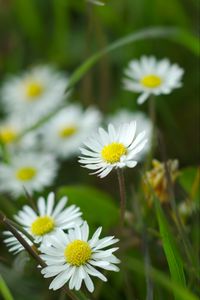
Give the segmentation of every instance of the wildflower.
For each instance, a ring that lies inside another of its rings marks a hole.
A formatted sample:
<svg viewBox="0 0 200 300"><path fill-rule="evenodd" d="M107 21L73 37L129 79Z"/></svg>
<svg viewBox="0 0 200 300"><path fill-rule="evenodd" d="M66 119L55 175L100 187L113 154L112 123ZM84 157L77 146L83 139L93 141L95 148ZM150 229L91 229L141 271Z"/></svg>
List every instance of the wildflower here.
<svg viewBox="0 0 200 300"><path fill-rule="evenodd" d="M7 237L4 240L4 242L9 249L8 250L8 251L14 253L12 254L16 254L20 252L25 249L24 248L23 246L10 231L4 231L3 234ZM31 240L27 238L24 234L19 231L18 232L27 243L32 247L33 247L33 244Z"/></svg>
<svg viewBox="0 0 200 300"><path fill-rule="evenodd" d="M142 132L136 135L136 122L132 122L130 123L124 123L116 130L112 124L108 124L108 132L101 128L99 128L99 133L92 137L87 139L85 143L86 148L79 148L83 156L81 156L79 162L83 164L86 169L97 170L93 174L98 174L98 176L102 178L106 176L114 169L127 167L132 168L136 166L137 162L135 159L136 155L143 149L148 139L144 139L145 131Z"/></svg>
<svg viewBox="0 0 200 300"><path fill-rule="evenodd" d="M150 189L154 189L153 190L162 203L167 202L169 198L168 184L168 180L166 174L166 168L164 163L159 162L159 161L154 159L152 162L153 168L145 174L144 187L144 191L150 204L151 204L152 200L152 190ZM179 174L178 169L178 161L176 160L168 160L167 165L170 175L172 183L174 183Z"/></svg>
<svg viewBox="0 0 200 300"><path fill-rule="evenodd" d="M26 205L20 210L16 216L15 214L15 220L22 225L27 232L34 237L36 243L43 241L51 235L56 233L59 229L67 230L66 229L72 228L77 224L83 223L80 217L82 213L81 213L79 208L74 205L68 206L70 207L65 208L67 201L67 197L62 197L58 203L54 208L55 195L51 192L47 197L47 201L42 197L39 198L37 202L38 213L36 212L30 207Z"/></svg>
<svg viewBox="0 0 200 300"><path fill-rule="evenodd" d="M136 92L141 93L137 101L139 105L146 101L149 96L152 95L168 94L172 92L172 90L181 87L181 79L183 75L184 71L176 64L170 64L170 61L167 59L163 59L159 61L153 56L148 57L142 56L140 60L134 60L130 61L127 69L125 69L125 77L127 78L123 79L124 89Z"/></svg>
<svg viewBox="0 0 200 300"><path fill-rule="evenodd" d="M50 112L54 109L57 108L60 103L62 103L67 85L67 80L66 76L58 72L49 66L36 66L19 76L12 77L5 82L2 88L1 94L4 107L7 112L11 114L19 114L23 118L24 122L31 124L31 123L35 122L43 116Z"/></svg>
<svg viewBox="0 0 200 300"><path fill-rule="evenodd" d="M56 175L57 168L57 164L53 156L48 154L44 154L33 152L24 152L26 151L14 154L11 155L9 163L0 163L0 191L3 192L11 193L13 197L17 198L19 196L24 193L24 187L30 194L35 191L39 191L43 190L43 188L51 185Z"/></svg>
<svg viewBox="0 0 200 300"><path fill-rule="evenodd" d="M86 0L89 2L100 6L104 6L106 4L104 2L95 0Z"/></svg>
<svg viewBox="0 0 200 300"><path fill-rule="evenodd" d="M148 140L145 146L136 156L136 160L138 160L139 161L143 159L145 154L149 151L150 147L150 142L152 139L152 128L153 128L151 120L143 113L138 111L135 112L129 111L125 109L120 109L122 110L117 111L114 115L109 117L109 121L117 128L123 123L128 122L135 120L137 124L137 127L141 130L139 131L144 131L146 132L146 136L148 136Z"/></svg>
<svg viewBox="0 0 200 300"><path fill-rule="evenodd" d="M96 230L91 239L88 239L89 233L89 228L87 222L84 222L81 227L77 226L69 231L67 234L62 231L58 231L54 236L50 237L48 241L52 246L46 245L43 243L40 250L43 254L41 256L48 266L42 269L41 271L45 278L56 276L50 284L49 289L57 290L69 281L69 288L77 290L81 289L82 281L84 281L87 288L90 292L94 292L94 285L90 277L91 276L97 277L104 281L107 281L106 277L100 272L95 267L113 271L119 271L119 268L115 264L121 262L112 254L119 248L103 249L119 241L112 236L99 239L102 228L101 227Z"/></svg>
<svg viewBox="0 0 200 300"><path fill-rule="evenodd" d="M81 106L77 105L72 105L60 111L43 129L44 147L61 157L66 158L72 155L77 154L81 145L83 140L95 130L98 126L101 118L100 114L97 110L93 108L89 108L85 111L82 110Z"/></svg>

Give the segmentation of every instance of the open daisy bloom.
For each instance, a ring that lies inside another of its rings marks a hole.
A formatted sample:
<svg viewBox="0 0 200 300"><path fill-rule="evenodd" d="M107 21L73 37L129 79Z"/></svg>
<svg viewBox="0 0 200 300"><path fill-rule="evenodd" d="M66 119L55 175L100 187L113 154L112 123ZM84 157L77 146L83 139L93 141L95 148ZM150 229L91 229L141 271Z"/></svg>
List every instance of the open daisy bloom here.
<svg viewBox="0 0 200 300"><path fill-rule="evenodd" d="M113 271L119 271L119 268L115 264L121 262L112 254L119 248L104 249L119 241L112 236L99 239L102 228L98 228L90 240L89 237L89 228L87 222L84 222L81 227L77 226L66 234L62 231L56 232L58 233L48 239L51 246L43 244L40 249L43 254L41 256L42 258L48 266L42 269L42 273L46 278L56 276L51 283L49 287L51 289L56 290L60 288L69 281L69 288L77 290L81 289L82 281L84 281L87 288L90 292L94 292L94 285L90 277L91 276L97 277L104 281L107 281L106 277L100 272L95 267Z"/></svg>
<svg viewBox="0 0 200 300"><path fill-rule="evenodd" d="M13 194L11 195L16 198L24 193L24 187L31 194L35 191L39 191L43 190L43 188L51 185L56 175L57 168L57 164L53 156L48 154L25 152L20 152L20 154L11 155L9 164L4 163L0 163L0 191Z"/></svg>
<svg viewBox="0 0 200 300"><path fill-rule="evenodd" d="M12 254L16 254L24 250L24 247L22 245L10 231L4 231L3 234L7 237L4 240L4 242L9 249L8 250L8 251L14 253ZM18 230L19 235L20 233L22 237L32 248L33 244L32 241L25 236L24 234L19 231Z"/></svg>
<svg viewBox="0 0 200 300"><path fill-rule="evenodd" d="M50 193L47 198L47 201L42 197L39 198L37 203L38 213L36 212L30 207L26 205L18 213L15 217L16 221L21 224L28 233L34 237L36 243L41 242L51 235L56 233L58 229L63 229L63 230L67 229L72 228L77 224L81 224L82 222L80 209L74 205L68 206L70 207L65 208L67 201L67 197L61 198L57 205L54 208L54 201L55 197L54 193Z"/></svg>
<svg viewBox="0 0 200 300"><path fill-rule="evenodd" d="M134 60L130 61L127 69L125 69L125 74L126 78L123 79L124 88L131 91L141 93L137 101L139 105L146 101L149 96L152 95L169 94L174 89L181 87L181 81L184 71L176 64L170 64L170 61L168 59L164 59L157 61L155 57L151 56L150 57L142 56L140 60Z"/></svg>
<svg viewBox="0 0 200 300"><path fill-rule="evenodd" d="M50 112L57 107L62 102L64 98L64 94L67 86L67 80L66 76L58 72L49 66L37 66L24 73L20 76L18 76L8 79L4 84L2 88L1 94L4 106L7 112L12 114L17 113L23 117L24 122L30 123L35 122L43 116Z"/></svg>
<svg viewBox="0 0 200 300"><path fill-rule="evenodd" d="M86 148L79 148L83 156L81 156L79 161L84 167L96 171L91 174L98 174L98 176L102 178L106 176L114 169L127 167L132 168L136 166L137 162L135 159L136 155L143 149L148 139L144 139L145 131L142 132L136 135L136 122L129 123L125 123L116 129L114 127L111 123L108 126L108 132L101 128L99 128L99 133L93 137L89 138L85 143Z"/></svg>

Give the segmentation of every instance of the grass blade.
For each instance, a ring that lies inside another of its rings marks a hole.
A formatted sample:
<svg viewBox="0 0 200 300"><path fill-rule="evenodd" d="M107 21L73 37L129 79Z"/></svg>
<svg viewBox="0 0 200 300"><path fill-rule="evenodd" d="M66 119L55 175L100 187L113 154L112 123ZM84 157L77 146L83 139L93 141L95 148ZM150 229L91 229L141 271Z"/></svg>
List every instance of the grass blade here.
<svg viewBox="0 0 200 300"><path fill-rule="evenodd" d="M5 300L14 300L14 299L11 294L10 291L1 275L0 276L0 295L2 295Z"/></svg>

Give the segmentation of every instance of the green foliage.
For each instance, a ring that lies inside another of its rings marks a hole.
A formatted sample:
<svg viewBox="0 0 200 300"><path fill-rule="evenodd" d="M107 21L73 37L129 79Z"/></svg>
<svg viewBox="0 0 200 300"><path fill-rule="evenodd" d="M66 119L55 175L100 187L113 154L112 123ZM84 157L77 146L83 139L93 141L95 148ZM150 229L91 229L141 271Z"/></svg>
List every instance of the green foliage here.
<svg viewBox="0 0 200 300"><path fill-rule="evenodd" d="M5 300L14 300L14 298L13 298L9 289L1 275L0 276L0 293L3 297Z"/></svg>
<svg viewBox="0 0 200 300"><path fill-rule="evenodd" d="M179 181L179 182L183 188L184 188L188 195L190 199L196 201L196 202L199 201L200 197L200 168L192 167L187 167L189 168L182 169L180 174Z"/></svg>

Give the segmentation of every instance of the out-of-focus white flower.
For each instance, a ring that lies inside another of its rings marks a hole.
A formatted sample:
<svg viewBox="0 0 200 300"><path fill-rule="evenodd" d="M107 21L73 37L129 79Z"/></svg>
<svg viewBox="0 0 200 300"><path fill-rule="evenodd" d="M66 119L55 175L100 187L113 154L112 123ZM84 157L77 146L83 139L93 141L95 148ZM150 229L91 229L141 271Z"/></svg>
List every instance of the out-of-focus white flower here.
<svg viewBox="0 0 200 300"><path fill-rule="evenodd" d="M126 123L127 122L129 123L136 120L137 125L137 129L138 127L140 131L144 131L146 132L146 136L148 136L148 140L145 146L135 157L136 160L140 161L149 150L150 148L152 137L152 128L153 128L151 120L143 113L138 111L133 112L125 109L123 109L118 111L113 115L108 118L108 123L111 123L118 129L122 123ZM136 130L136 134L138 133Z"/></svg>
<svg viewBox="0 0 200 300"><path fill-rule="evenodd" d="M98 174L98 176L102 178L106 176L114 169L127 167L132 168L136 166L137 162L135 159L137 154L142 151L148 139L144 139L145 131L143 131L136 135L136 121L129 123L125 123L116 129L114 127L111 123L108 126L108 132L101 128L99 128L99 134L96 135L87 139L85 143L86 148L80 148L82 155L79 161L84 167L96 171L91 174Z"/></svg>
<svg viewBox="0 0 200 300"><path fill-rule="evenodd" d="M4 240L4 242L8 248L8 251L14 253L12 254L16 254L24 250L24 247L22 245L10 231L4 231L3 234L7 237ZM33 245L32 241L29 239L22 233L18 231L18 232L27 243L32 247Z"/></svg>
<svg viewBox="0 0 200 300"><path fill-rule="evenodd" d="M70 230L68 234L66 234L62 231L57 232L54 236L50 237L48 240L52 247L43 243L40 249L43 254L41 256L48 266L42 269L42 273L46 278L56 276L51 283L49 287L51 289L56 290L60 288L69 281L69 288L77 290L81 289L82 281L84 281L87 288L90 292L94 292L94 285L90 277L91 276L97 277L104 281L107 281L106 277L100 272L95 267L113 271L119 271L119 268L115 265L120 262L113 254L118 248L103 249L119 241L112 236L99 239L102 228L98 228L90 240L89 238L89 229L88 225L85 221L82 226L76 226L74 230Z"/></svg>
<svg viewBox="0 0 200 300"><path fill-rule="evenodd" d="M105 1L103 2L104 1L91 0L87 0L87 1L96 5L103 6L105 5Z"/></svg>
<svg viewBox="0 0 200 300"><path fill-rule="evenodd" d="M67 229L72 228L77 224L81 224L83 220L79 217L82 215L79 208L74 205L69 206L65 208L67 201L67 197L62 197L56 206L54 208L55 196L52 191L47 197L47 201L42 197L39 198L37 203L38 213L37 213L30 207L26 205L18 213L15 218L24 228L28 233L34 237L36 243L41 242L47 241L48 243L48 238L52 235L56 234L59 229L63 229L63 230Z"/></svg>
<svg viewBox="0 0 200 300"><path fill-rule="evenodd" d="M153 56L148 57L142 56L140 60L132 60L129 64L124 73L126 77L123 80L124 88L131 91L141 93L137 101L139 105L146 101L149 96L152 95L169 94L173 91L171 90L181 87L181 81L184 71L176 64L171 64L168 59L163 59L159 61Z"/></svg>
<svg viewBox="0 0 200 300"><path fill-rule="evenodd" d="M24 188L31 194L32 192L37 191L42 191L46 187L51 185L56 175L57 169L57 165L56 161L52 155L39 153L23 152L19 152L21 153L12 154L9 163L0 163L0 191L3 192L11 193L13 197L17 198L20 195L24 193Z"/></svg>
<svg viewBox="0 0 200 300"><path fill-rule="evenodd" d="M72 105L62 110L53 118L49 122L44 128L43 133L44 147L49 150L61 157L66 158L79 152L79 148L86 137L92 133L98 126L100 122L101 118L100 112L93 108L89 108L85 111L78 105Z"/></svg>
<svg viewBox="0 0 200 300"><path fill-rule="evenodd" d="M49 66L37 66L24 73L20 76L12 77L5 82L2 88L1 94L4 108L8 113L13 114L19 114L25 123L30 124L36 121L56 108L61 104L64 99L65 95L64 95L67 85L68 81L67 77L63 74L55 70Z"/></svg>

